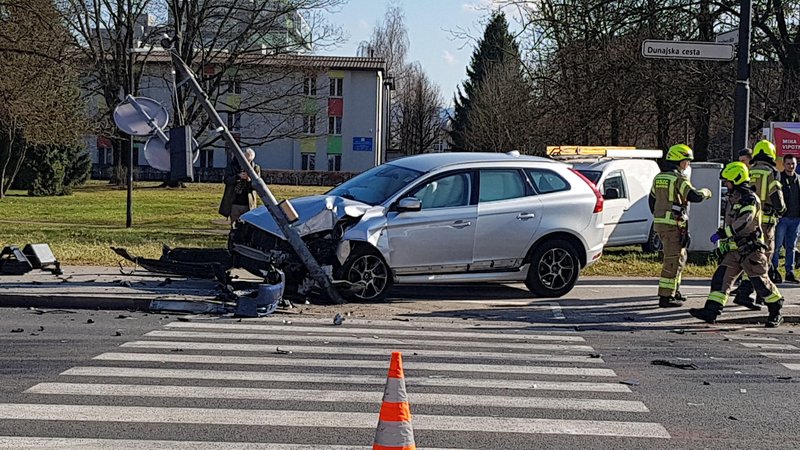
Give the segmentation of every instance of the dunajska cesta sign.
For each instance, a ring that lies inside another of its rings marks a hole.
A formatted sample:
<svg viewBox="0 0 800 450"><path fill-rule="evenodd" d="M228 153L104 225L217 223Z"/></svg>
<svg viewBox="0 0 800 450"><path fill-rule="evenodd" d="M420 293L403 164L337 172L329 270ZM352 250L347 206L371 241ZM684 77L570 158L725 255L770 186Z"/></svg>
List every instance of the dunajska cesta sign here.
<svg viewBox="0 0 800 450"><path fill-rule="evenodd" d="M702 60L729 61L733 60L735 55L735 47L729 44L710 42L680 41L645 40L642 45L642 55L647 58L679 59Z"/></svg>

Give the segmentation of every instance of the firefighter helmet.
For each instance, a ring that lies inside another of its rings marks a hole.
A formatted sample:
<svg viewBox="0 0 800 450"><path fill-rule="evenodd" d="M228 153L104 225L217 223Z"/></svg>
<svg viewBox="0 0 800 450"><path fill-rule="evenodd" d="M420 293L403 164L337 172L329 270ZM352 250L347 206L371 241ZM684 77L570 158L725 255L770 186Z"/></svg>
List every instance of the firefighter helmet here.
<svg viewBox="0 0 800 450"><path fill-rule="evenodd" d="M666 158L667 161L678 162L685 160L693 161L693 152L691 148L684 144L676 144L669 148Z"/></svg>
<svg viewBox="0 0 800 450"><path fill-rule="evenodd" d="M729 181L737 186L750 181L749 171L746 165L742 162L736 161L737 162L732 162L726 165L721 172L720 178Z"/></svg>
<svg viewBox="0 0 800 450"><path fill-rule="evenodd" d="M768 157L772 160L776 160L776 149L773 143L768 140L761 140L754 146L753 153L754 157L762 153Z"/></svg>

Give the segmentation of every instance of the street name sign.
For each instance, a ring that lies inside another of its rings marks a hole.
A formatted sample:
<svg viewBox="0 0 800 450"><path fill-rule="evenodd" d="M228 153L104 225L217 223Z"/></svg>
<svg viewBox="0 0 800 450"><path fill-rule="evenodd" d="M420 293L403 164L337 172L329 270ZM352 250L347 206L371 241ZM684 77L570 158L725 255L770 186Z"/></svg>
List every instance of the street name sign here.
<svg viewBox="0 0 800 450"><path fill-rule="evenodd" d="M726 32L716 35L715 40L718 43L724 43L729 44L738 45L739 35L739 29L737 28Z"/></svg>
<svg viewBox="0 0 800 450"><path fill-rule="evenodd" d="M700 60L733 61L735 54L735 47L730 44L726 44L711 42L687 41L645 40L642 45L642 55L647 58L680 59Z"/></svg>

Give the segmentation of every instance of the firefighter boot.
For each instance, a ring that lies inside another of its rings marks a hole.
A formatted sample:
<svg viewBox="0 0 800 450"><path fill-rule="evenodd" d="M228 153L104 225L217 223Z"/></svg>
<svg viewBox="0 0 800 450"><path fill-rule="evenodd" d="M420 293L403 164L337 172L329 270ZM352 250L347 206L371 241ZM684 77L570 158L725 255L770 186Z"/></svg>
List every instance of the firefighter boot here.
<svg viewBox="0 0 800 450"><path fill-rule="evenodd" d="M714 324L717 318L722 312L723 307L720 303L708 300L707 300L703 308L693 308L689 310L690 314L694 317L698 319L702 320L710 324Z"/></svg>
<svg viewBox="0 0 800 450"><path fill-rule="evenodd" d="M675 300L682 303L686 301L687 300L685 296L679 291L676 291L674 298Z"/></svg>
<svg viewBox="0 0 800 450"><path fill-rule="evenodd" d="M659 307L664 308L678 307L682 306L683 302L677 299L676 297L672 296L666 297L668 296L659 296Z"/></svg>
<svg viewBox="0 0 800 450"><path fill-rule="evenodd" d="M779 326L783 323L784 319L780 312L783 304L783 299L776 302L768 303L767 306L769 313L765 326L767 328L775 328Z"/></svg>
<svg viewBox="0 0 800 450"><path fill-rule="evenodd" d="M749 309L756 311L761 310L761 306L755 303L750 296L752 292L752 286L747 280L747 284L743 283L737 290L734 298L732 303L739 305L744 306Z"/></svg>

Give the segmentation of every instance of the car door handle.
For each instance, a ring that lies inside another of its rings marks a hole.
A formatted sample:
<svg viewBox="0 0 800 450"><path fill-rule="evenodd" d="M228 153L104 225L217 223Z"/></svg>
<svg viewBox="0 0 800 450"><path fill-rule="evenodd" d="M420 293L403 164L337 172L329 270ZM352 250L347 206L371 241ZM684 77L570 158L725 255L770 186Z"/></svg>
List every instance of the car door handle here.
<svg viewBox="0 0 800 450"><path fill-rule="evenodd" d="M529 212L531 213L521 213L517 215L517 219L521 220L525 220L534 218L535 217L535 213Z"/></svg>
<svg viewBox="0 0 800 450"><path fill-rule="evenodd" d="M451 227L459 229L471 226L472 222L468 221L459 220L450 225L452 226Z"/></svg>

